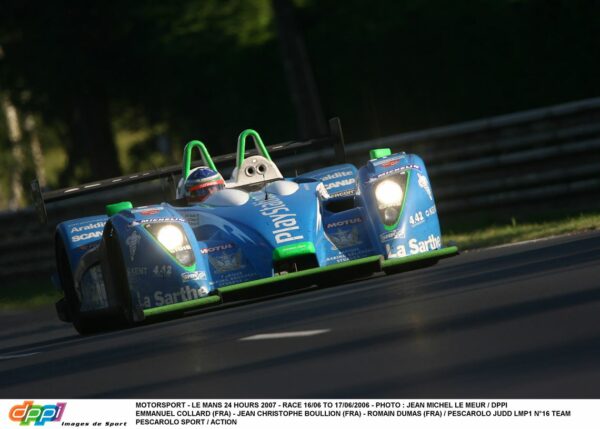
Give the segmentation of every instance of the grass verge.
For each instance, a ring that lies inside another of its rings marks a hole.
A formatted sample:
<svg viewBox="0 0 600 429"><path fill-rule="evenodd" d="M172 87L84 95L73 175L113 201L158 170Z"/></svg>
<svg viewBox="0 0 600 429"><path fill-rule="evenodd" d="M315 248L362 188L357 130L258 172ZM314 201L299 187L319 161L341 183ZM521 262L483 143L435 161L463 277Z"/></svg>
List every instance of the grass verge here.
<svg viewBox="0 0 600 429"><path fill-rule="evenodd" d="M39 277L41 278L11 280L7 281L1 286L0 303L0 310L29 309L43 306L52 305L60 298L60 294L53 286L49 278Z"/></svg>
<svg viewBox="0 0 600 429"><path fill-rule="evenodd" d="M563 218L536 222L532 221L520 223L513 218L509 224L491 226L457 232L450 230L444 234L444 240L446 244L455 243L461 250L465 250L512 243L591 230L600 229L600 213L587 213L574 216L567 216Z"/></svg>

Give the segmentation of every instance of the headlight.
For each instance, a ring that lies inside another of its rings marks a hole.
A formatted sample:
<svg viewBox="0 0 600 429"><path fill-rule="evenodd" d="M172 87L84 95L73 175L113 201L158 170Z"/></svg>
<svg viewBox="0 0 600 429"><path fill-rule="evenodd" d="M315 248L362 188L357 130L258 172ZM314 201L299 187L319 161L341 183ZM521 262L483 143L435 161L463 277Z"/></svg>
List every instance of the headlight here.
<svg viewBox="0 0 600 429"><path fill-rule="evenodd" d="M165 225L160 228L157 234L157 238L160 243L164 246L172 253L173 253L179 248L183 246L184 242L184 237L182 231L178 228L173 225Z"/></svg>
<svg viewBox="0 0 600 429"><path fill-rule="evenodd" d="M403 192L401 186L396 182L392 180L386 179L381 182L376 186L375 191L375 195L378 203L379 209L383 209L396 206L401 206L403 198Z"/></svg>
<svg viewBox="0 0 600 429"><path fill-rule="evenodd" d="M149 223L144 226L155 238L181 265L188 266L192 266L195 262L195 257L192 248L182 227L178 224L166 223Z"/></svg>
<svg viewBox="0 0 600 429"><path fill-rule="evenodd" d="M399 211L397 208L393 207L389 207L384 210L383 216L384 214L384 224L389 225L390 225L394 224L396 220L397 220L399 215Z"/></svg>
<svg viewBox="0 0 600 429"><path fill-rule="evenodd" d="M396 228L401 214L406 192L406 188L408 184L408 175L405 171L400 173L387 176L374 184L372 190L376 206L381 220L386 229L390 230Z"/></svg>

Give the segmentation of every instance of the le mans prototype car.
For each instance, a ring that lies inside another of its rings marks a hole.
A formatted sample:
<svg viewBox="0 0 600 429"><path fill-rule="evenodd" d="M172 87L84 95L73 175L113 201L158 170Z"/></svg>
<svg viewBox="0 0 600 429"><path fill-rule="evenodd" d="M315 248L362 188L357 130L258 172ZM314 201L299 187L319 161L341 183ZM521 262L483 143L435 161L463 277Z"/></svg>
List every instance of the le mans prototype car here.
<svg viewBox="0 0 600 429"><path fill-rule="evenodd" d="M293 178L284 178L258 134L252 130L246 130L239 135L235 168L225 188L211 195L202 204L186 205L183 200L134 208L129 201L106 206L106 214L69 220L58 224L55 239L58 280L65 297L56 304L59 319L72 323L81 334L127 326L166 313L178 313L264 294L275 294L303 287L323 287L383 271L387 273L434 263L440 258L457 254L457 247L443 247L434 198L424 163L417 155L392 152L388 149L371 150L369 162L359 169L350 164L341 164L303 174ZM198 148L204 165L217 170L203 142L192 141L184 149L181 183L192 171L191 154ZM246 144L251 139L256 147L256 155L246 156Z"/></svg>

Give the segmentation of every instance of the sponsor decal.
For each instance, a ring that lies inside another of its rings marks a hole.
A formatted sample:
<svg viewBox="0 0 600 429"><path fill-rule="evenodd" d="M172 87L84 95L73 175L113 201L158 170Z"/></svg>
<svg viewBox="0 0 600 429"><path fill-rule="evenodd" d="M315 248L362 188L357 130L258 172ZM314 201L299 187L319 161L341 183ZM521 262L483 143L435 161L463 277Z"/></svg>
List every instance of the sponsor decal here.
<svg viewBox="0 0 600 429"><path fill-rule="evenodd" d="M148 271L148 267L128 267L127 270L128 275L133 276L146 276Z"/></svg>
<svg viewBox="0 0 600 429"><path fill-rule="evenodd" d="M152 271L155 277L159 277L164 278L170 277L172 273L172 266L170 265L155 265Z"/></svg>
<svg viewBox="0 0 600 429"><path fill-rule="evenodd" d="M190 287L189 285L185 285L177 291L171 292L156 291L152 297L148 296L143 296L142 303L145 308L158 307L166 305L198 299L208 295L209 289L205 286L198 288Z"/></svg>
<svg viewBox="0 0 600 429"><path fill-rule="evenodd" d="M436 206L434 204L433 206L427 209L426 208L425 214L428 218L429 217L436 214L437 212Z"/></svg>
<svg viewBox="0 0 600 429"><path fill-rule="evenodd" d="M74 243L91 239L100 238L102 235L104 226L106 222L104 221L100 221L98 222L85 224L80 226L72 226L70 230L70 234L78 233L82 234L73 235L70 240Z"/></svg>
<svg viewBox="0 0 600 429"><path fill-rule="evenodd" d="M410 216L409 217L409 224L413 227L417 226L425 222L425 219L421 211L419 211L414 214Z"/></svg>
<svg viewBox="0 0 600 429"><path fill-rule="evenodd" d="M80 310L85 311L96 310L108 307L108 300L103 276L100 264L97 264L90 267L83 275L80 282L76 286L80 294L81 306Z"/></svg>
<svg viewBox="0 0 600 429"><path fill-rule="evenodd" d="M426 176L420 173L417 173L418 177L418 183L419 187L420 187L425 190L425 191L429 197L429 199L433 201L433 198L431 188Z"/></svg>
<svg viewBox="0 0 600 429"><path fill-rule="evenodd" d="M173 253L175 253L184 251L188 251L192 249L191 246L192 245L186 244L185 245L175 248Z"/></svg>
<svg viewBox="0 0 600 429"><path fill-rule="evenodd" d="M325 200L330 198L330 195L327 190L323 184L324 183L319 183L316 188L317 193L318 197L322 200Z"/></svg>
<svg viewBox="0 0 600 429"><path fill-rule="evenodd" d="M334 232L327 233L333 243L338 249L342 249L355 246L361 244L360 236L358 228L356 226L349 229L348 228L342 229L343 228L338 229Z"/></svg>
<svg viewBox="0 0 600 429"><path fill-rule="evenodd" d="M259 197L255 197L254 205L259 207L259 212L270 219L275 229L271 230L277 244L304 239L304 235L293 235L301 228L297 225L296 214L291 212L284 202L275 195L271 195L268 200Z"/></svg>
<svg viewBox="0 0 600 429"><path fill-rule="evenodd" d="M225 243L227 244L222 244L211 247L201 248L200 250L201 254L207 254L212 253L217 251L221 251L234 248L234 245L231 243Z"/></svg>
<svg viewBox="0 0 600 429"><path fill-rule="evenodd" d="M94 238L100 238L103 233L102 229L101 231L98 231L80 234L81 235L75 235L71 237L72 242L74 243Z"/></svg>
<svg viewBox="0 0 600 429"><path fill-rule="evenodd" d="M345 171L339 171L328 174L320 178L321 181L324 182L329 180L338 179L351 176L355 176L354 175L353 171L349 171L347 170Z"/></svg>
<svg viewBox="0 0 600 429"><path fill-rule="evenodd" d="M360 223L363 221L362 217L357 217L355 218L342 220L334 222L328 223L326 226L327 229L334 228L342 227L343 226L355 224Z"/></svg>
<svg viewBox="0 0 600 429"><path fill-rule="evenodd" d="M397 164L400 160L398 159L393 159L395 160L391 160L381 163L381 165L382 167L387 168L391 167Z"/></svg>
<svg viewBox="0 0 600 429"><path fill-rule="evenodd" d="M372 182L384 176L385 176L399 172L401 172L412 169L416 170L420 170L421 169L419 165L415 164L410 164L402 166L401 166L381 173L369 179L368 182Z"/></svg>
<svg viewBox="0 0 600 429"><path fill-rule="evenodd" d="M95 243L91 243L82 245L77 248L83 251L87 251L93 248L94 248L98 247L98 243L96 241Z"/></svg>
<svg viewBox="0 0 600 429"><path fill-rule="evenodd" d="M390 165L394 165L397 163L401 160L406 158L406 154L403 152L401 153L395 154L387 156L386 157L371 161L373 165L378 166L383 165L381 166L387 167L386 163L387 164L393 163Z"/></svg>
<svg viewBox="0 0 600 429"><path fill-rule="evenodd" d="M149 210L144 210L139 212L139 214L145 216L149 216L154 215L159 213L162 209L147 209Z"/></svg>
<svg viewBox="0 0 600 429"><path fill-rule="evenodd" d="M386 244L386 252L389 257L402 257L421 253L434 250L441 248L441 236L434 236L432 233L426 240L420 241L416 239L412 239L408 241L409 253L404 245L398 245L394 250L390 244Z"/></svg>
<svg viewBox="0 0 600 429"><path fill-rule="evenodd" d="M235 284L241 283L252 280L255 280L260 276L252 270L237 270L224 273L219 273L210 284L218 288L219 287Z"/></svg>
<svg viewBox="0 0 600 429"><path fill-rule="evenodd" d="M331 262L336 263L345 262L350 260L347 256L343 254L333 256L325 258L327 262Z"/></svg>
<svg viewBox="0 0 600 429"><path fill-rule="evenodd" d="M185 272L181 274L181 277L183 281L190 281L205 280L207 279L206 272L202 271L196 271L192 272Z"/></svg>
<svg viewBox="0 0 600 429"><path fill-rule="evenodd" d="M224 252L219 255L209 256L208 258L210 264L216 272L221 273L238 270L245 268L242 262L242 253L239 249L236 253L228 253Z"/></svg>
<svg viewBox="0 0 600 429"><path fill-rule="evenodd" d="M165 217L163 218L158 218L142 219L138 221L133 221L128 225L131 226L136 226L151 223L160 223L181 222L185 222L185 219L181 218L171 217Z"/></svg>
<svg viewBox="0 0 600 429"><path fill-rule="evenodd" d="M163 210L163 207L152 207L145 206L137 208L131 211L133 213L138 213L142 215L151 215L156 214Z"/></svg>
<svg viewBox="0 0 600 429"><path fill-rule="evenodd" d="M141 235L136 231L134 230L129 236L126 240L126 243L129 249L130 260L133 262L134 260L138 245L141 239Z"/></svg>
<svg viewBox="0 0 600 429"><path fill-rule="evenodd" d="M335 189L337 188L346 186L355 185L357 179L353 178L348 178L350 179L347 179L331 182L325 184L325 188L328 190Z"/></svg>
<svg viewBox="0 0 600 429"><path fill-rule="evenodd" d="M76 233L74 232L79 232L92 230L104 228L106 222L104 221L100 221L95 223L83 225L78 227L74 225L71 229L71 234Z"/></svg>
<svg viewBox="0 0 600 429"><path fill-rule="evenodd" d="M200 224L200 215L197 213L187 213L187 212L183 214L183 215L185 219L192 228L197 228Z"/></svg>
<svg viewBox="0 0 600 429"><path fill-rule="evenodd" d="M382 242L405 238L406 234L404 228L397 230L380 234L380 241Z"/></svg>
<svg viewBox="0 0 600 429"><path fill-rule="evenodd" d="M331 195L332 197L351 196L357 194L355 195L360 195L358 188L357 189L353 189L339 192L332 193Z"/></svg>
<svg viewBox="0 0 600 429"><path fill-rule="evenodd" d="M152 223L165 222L163 223L172 222L185 222L185 219L181 218L171 217L163 217L165 218L160 218L144 219L140 220L141 225L142 224L148 223Z"/></svg>
<svg viewBox="0 0 600 429"><path fill-rule="evenodd" d="M24 401L23 404L16 405L11 408L9 412L9 419L14 422L20 422L20 426L29 426L32 422L36 426L42 426L49 422L60 422L67 404L66 402L58 402L53 405L49 404L45 405L34 405L34 401Z"/></svg>
<svg viewBox="0 0 600 429"><path fill-rule="evenodd" d="M411 254L416 254L438 249L441 248L441 236L434 236L432 233L427 239L428 240L420 241L416 239L412 239L408 242Z"/></svg>

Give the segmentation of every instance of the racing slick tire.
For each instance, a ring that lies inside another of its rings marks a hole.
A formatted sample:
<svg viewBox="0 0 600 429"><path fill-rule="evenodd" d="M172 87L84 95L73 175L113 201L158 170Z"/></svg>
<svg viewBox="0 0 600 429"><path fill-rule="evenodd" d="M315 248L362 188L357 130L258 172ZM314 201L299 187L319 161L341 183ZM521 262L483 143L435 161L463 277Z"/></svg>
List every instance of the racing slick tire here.
<svg viewBox="0 0 600 429"><path fill-rule="evenodd" d="M113 300L116 298L117 304L106 309L82 312L80 299L76 291L71 267L64 244L61 239L56 239L56 262L61 285L64 295L64 299L59 301L56 306L58 311L66 316L66 320L71 321L74 327L80 335L89 335L105 331L124 328L132 324L130 299L127 299L128 294L123 293L123 287L117 287ZM111 261L114 265L115 277L120 278L125 270L122 261L119 265L120 249L116 240L109 239L104 243L104 237L101 246L106 246L109 254L115 255ZM124 285L120 282L117 286Z"/></svg>

